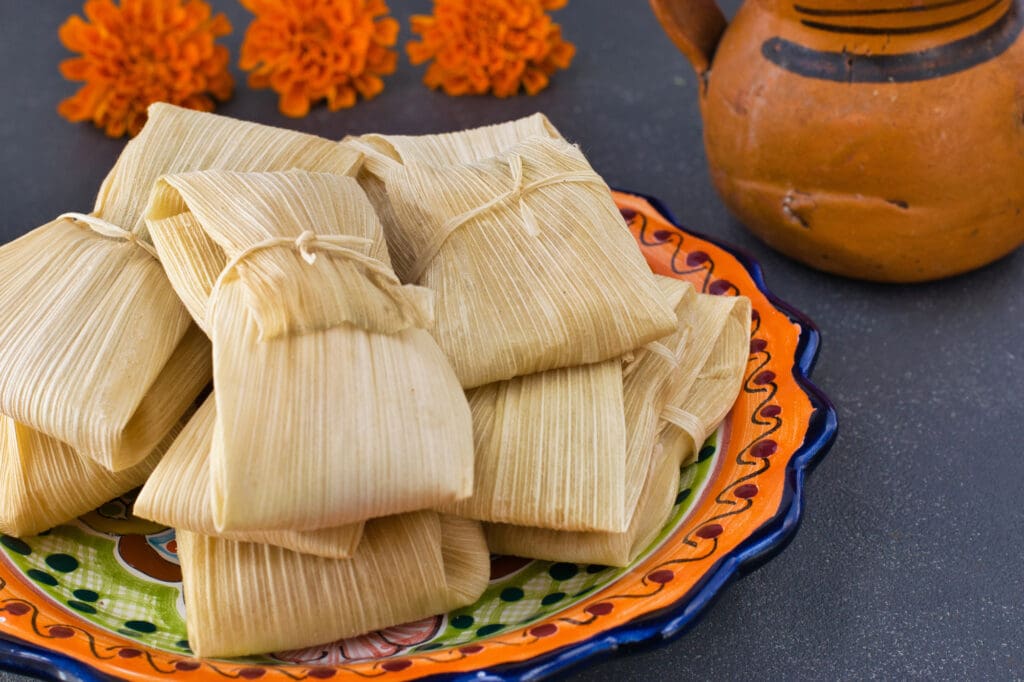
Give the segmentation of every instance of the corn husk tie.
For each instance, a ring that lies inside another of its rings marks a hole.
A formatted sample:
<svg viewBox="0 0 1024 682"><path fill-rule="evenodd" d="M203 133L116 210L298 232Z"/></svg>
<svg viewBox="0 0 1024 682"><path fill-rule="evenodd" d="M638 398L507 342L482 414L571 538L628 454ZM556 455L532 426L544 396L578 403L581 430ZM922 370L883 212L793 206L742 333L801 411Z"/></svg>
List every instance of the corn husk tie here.
<svg viewBox="0 0 1024 682"><path fill-rule="evenodd" d="M533 237L540 235L541 228L533 211L525 200L526 195L541 188L568 183L591 183L602 187L606 186L602 177L592 171L573 171L555 174L524 184L523 161L520 155L512 153L507 158L512 180L512 186L506 193L462 214L449 218L439 230L431 234L428 241L422 247L409 271L410 281L419 281L428 265L436 256L444 244L456 230L466 225L475 218L506 204L518 202L519 217L527 234Z"/></svg>
<svg viewBox="0 0 1024 682"><path fill-rule="evenodd" d="M317 258L317 252L324 252L347 259L362 266L372 279L382 284L381 288L390 293L403 291L401 283L388 265L357 250L352 247L366 247L373 241L363 237L333 234L319 235L310 230L305 230L297 238L283 237L266 239L244 249L229 260L215 282L207 304L207 326L214 315L213 308L225 280L231 277L240 263L263 250L282 247L296 249L307 264L314 265ZM418 324L425 325L431 322L414 300L396 294L392 299L395 304L403 309L405 315Z"/></svg>
<svg viewBox="0 0 1024 682"><path fill-rule="evenodd" d="M538 114L499 124L461 131L428 135L412 136L372 134L345 138L340 145L362 156L363 163L356 177L380 217L385 234L389 242L398 234L395 213L385 187L384 176L389 169L411 162L425 163L437 166L477 162L500 154L527 138L536 136L564 139L544 114ZM415 281L398 268L396 273L406 283Z"/></svg>
<svg viewBox="0 0 1024 682"><path fill-rule="evenodd" d="M135 233L93 215L72 212L68 212L58 216L57 220L70 220L75 223L89 228L103 236L132 243L145 251L155 259L159 260L156 250L152 245L146 241L139 239Z"/></svg>

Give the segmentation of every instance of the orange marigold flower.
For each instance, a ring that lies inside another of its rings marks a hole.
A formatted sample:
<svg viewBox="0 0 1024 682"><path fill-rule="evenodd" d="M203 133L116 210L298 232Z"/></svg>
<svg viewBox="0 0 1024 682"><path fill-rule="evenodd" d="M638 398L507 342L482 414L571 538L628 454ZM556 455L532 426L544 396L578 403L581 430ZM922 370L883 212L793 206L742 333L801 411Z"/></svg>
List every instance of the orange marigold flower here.
<svg viewBox="0 0 1024 682"><path fill-rule="evenodd" d="M214 99L224 101L231 96L234 81L228 70L230 58L228 49L214 41L231 32L231 25L223 14L212 15L209 5L202 0L121 0L119 5L112 0L87 0L83 8L86 19L73 15L60 27L59 38L66 48L81 55L64 61L60 65L62 75L69 80L86 83L73 96L61 102L58 108L60 115L75 123L90 120L112 137L138 133L145 122L148 104L159 101L208 112L214 108Z"/></svg>
<svg viewBox="0 0 1024 682"><path fill-rule="evenodd" d="M247 30L242 48L240 66L250 72L249 85L254 88L271 88L280 95L279 108L286 116L301 117L309 113L310 104L325 98L331 111L353 106L359 95L370 100L385 88L381 76L393 73L397 64L397 54L392 48L397 40L399 25L389 14L385 0L240 0L256 17Z"/></svg>
<svg viewBox="0 0 1024 682"><path fill-rule="evenodd" d="M432 60L423 80L432 89L442 88L449 95L484 94L490 91L499 98L516 94L522 86L531 96L548 86L550 77L556 70L568 68L575 53L575 45L563 40L560 28L546 12L564 7L568 0L434 0L434 14L412 16L411 30L420 36L420 41L407 44L408 55L414 65Z"/></svg>

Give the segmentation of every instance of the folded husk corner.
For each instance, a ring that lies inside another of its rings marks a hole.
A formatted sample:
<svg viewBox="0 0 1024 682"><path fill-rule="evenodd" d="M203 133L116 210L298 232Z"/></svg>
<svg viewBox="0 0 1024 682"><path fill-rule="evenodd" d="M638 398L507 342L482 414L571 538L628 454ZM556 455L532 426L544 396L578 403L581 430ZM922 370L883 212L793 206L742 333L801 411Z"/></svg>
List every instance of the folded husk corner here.
<svg viewBox="0 0 1024 682"><path fill-rule="evenodd" d="M469 495L472 479L472 432L468 405L449 364L427 330L432 312L432 292L398 282L390 268L387 249L374 211L354 178L307 172L255 173L202 172L163 177L153 193L147 223L174 287L213 339L216 419L210 465L214 520L217 531L317 530L446 503Z"/></svg>
<svg viewBox="0 0 1024 682"><path fill-rule="evenodd" d="M301 554L270 545L237 542L179 531L178 554L182 569L189 643L197 657L226 657L308 647L439 614L475 602L487 587L490 569L489 553L479 523L426 511L368 521L362 541L352 559L336 560Z"/></svg>
<svg viewBox="0 0 1024 682"><path fill-rule="evenodd" d="M338 559L349 558L354 552L363 533L363 522L334 528L305 532L286 530L218 533L214 523L210 487L209 460L216 417L215 399L211 394L202 404L146 481L136 499L133 510L135 515L171 527L204 535L214 535L237 541L276 545L296 552Z"/></svg>
<svg viewBox="0 0 1024 682"><path fill-rule="evenodd" d="M86 514L98 506L139 486L146 480L181 429L175 425L149 456L128 469L112 472L76 452L70 446L22 425L7 417L0 416L0 491L0 532L17 537L31 536Z"/></svg>

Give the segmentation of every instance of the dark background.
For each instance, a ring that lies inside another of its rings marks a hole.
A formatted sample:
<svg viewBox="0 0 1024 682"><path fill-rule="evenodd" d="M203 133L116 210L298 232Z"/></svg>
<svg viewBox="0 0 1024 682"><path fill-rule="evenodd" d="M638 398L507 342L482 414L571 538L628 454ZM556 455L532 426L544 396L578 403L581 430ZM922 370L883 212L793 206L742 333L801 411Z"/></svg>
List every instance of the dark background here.
<svg viewBox="0 0 1024 682"><path fill-rule="evenodd" d="M556 16L579 51L573 66L537 98L451 98L428 90L420 83L421 71L404 61L379 98L333 114L321 106L299 121L281 117L272 92L248 90L241 76L236 96L218 112L333 137L370 131L420 133L476 126L544 110L567 137L580 143L597 170L613 185L660 196L686 225L749 249L762 261L770 288L817 321L825 338L814 379L838 405L841 436L809 480L805 521L790 546L771 562L727 588L694 629L667 645L615 658L573 673L573 679L588 681L668 679L1024 679L1024 513L1021 508L1024 368L1022 364L1024 252L972 274L928 285L889 286L861 283L816 273L775 254L753 238L729 215L711 187L703 153L694 74L664 35L643 0L574 0ZM89 211L101 180L124 145L87 125L72 125L57 117L56 104L78 86L62 81L57 64L68 55L57 41L58 25L81 4L65 0L0 0L0 238L6 242L65 211ZM236 30L228 40L235 58L249 16L236 2L214 0L213 7L228 14ZM430 10L426 0L390 0L408 39L406 15ZM722 3L732 13L739 1Z"/></svg>

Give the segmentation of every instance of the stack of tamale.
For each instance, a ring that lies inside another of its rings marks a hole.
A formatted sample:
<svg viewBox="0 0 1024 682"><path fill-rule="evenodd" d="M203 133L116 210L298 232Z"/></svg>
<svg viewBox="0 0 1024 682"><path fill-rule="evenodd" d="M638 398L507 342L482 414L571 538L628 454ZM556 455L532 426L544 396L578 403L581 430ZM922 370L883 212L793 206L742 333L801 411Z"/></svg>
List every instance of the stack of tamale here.
<svg viewBox="0 0 1024 682"><path fill-rule="evenodd" d="M627 565L650 543L672 508L681 468L732 406L746 361L750 311L746 298L699 295L689 284L652 275L601 177L543 115L458 133L418 137L373 135L335 141L155 104L143 131L127 148L103 184L93 213L64 215L0 250L0 530L19 535L40 532L141 484L134 513L177 529L190 646L200 656L232 656L306 647L472 604L488 585L490 551L566 561Z"/></svg>
<svg viewBox="0 0 1024 682"><path fill-rule="evenodd" d="M485 521L491 550L546 559L626 565L647 545L671 509L680 468L734 402L745 363L750 311L747 299L702 296L677 280L656 279L647 268L605 185L577 148L567 144L546 118L538 115L505 124L457 133L419 137L368 135L342 143L368 157L358 177L383 218L397 273L405 280L435 289L438 299L434 333L464 385L472 408L476 462L473 497L445 507L446 511Z"/></svg>

